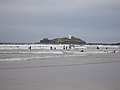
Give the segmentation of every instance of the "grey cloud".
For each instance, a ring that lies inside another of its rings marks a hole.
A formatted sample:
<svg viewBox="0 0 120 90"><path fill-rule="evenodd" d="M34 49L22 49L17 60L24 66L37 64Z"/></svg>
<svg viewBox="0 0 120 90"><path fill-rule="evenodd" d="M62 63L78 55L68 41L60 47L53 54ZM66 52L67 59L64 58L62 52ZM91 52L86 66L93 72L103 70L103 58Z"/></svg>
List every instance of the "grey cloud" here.
<svg viewBox="0 0 120 90"><path fill-rule="evenodd" d="M118 34L119 32L120 34L120 17L119 19L120 13L120 1L118 0L82 0L84 1L78 0L30 0L0 0L0 14L1 12L0 19L0 33L5 33L1 36L8 34L9 38L12 33L15 34L12 36L16 37L17 35L21 35L25 36L26 34L24 33L28 33L28 37L32 36L33 34L33 40L37 39L39 37L47 36L53 38L51 37L59 36L63 36L69 33L73 34L79 37L82 37L89 41L93 39L93 41L96 40L97 42L98 38L96 37L113 38L117 38L118 42L120 38ZM0 39L4 41L3 37ZM19 38L15 38L20 40L20 36ZM27 42L28 38L26 38ZM108 39L105 40L108 41ZM91 37L92 39L89 38Z"/></svg>

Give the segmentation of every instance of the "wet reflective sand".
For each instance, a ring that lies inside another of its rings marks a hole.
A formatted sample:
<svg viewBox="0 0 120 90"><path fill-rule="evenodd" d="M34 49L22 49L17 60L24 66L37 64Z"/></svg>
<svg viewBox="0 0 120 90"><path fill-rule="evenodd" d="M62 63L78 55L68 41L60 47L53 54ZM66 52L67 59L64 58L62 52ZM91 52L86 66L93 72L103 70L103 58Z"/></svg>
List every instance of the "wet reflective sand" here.
<svg viewBox="0 0 120 90"><path fill-rule="evenodd" d="M106 54L97 54L85 56L76 56L62 57L58 57L48 58L36 60L18 61L4 62L0 62L0 90L120 90L120 53L110 53Z"/></svg>

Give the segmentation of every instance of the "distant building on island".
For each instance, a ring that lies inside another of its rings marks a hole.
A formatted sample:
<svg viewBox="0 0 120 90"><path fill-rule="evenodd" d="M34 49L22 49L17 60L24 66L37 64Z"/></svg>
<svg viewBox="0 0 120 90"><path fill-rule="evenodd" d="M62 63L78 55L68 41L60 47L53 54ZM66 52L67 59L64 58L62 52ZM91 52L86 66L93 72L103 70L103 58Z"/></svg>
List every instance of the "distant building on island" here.
<svg viewBox="0 0 120 90"><path fill-rule="evenodd" d="M71 34L69 34L68 37L70 40L72 38Z"/></svg>

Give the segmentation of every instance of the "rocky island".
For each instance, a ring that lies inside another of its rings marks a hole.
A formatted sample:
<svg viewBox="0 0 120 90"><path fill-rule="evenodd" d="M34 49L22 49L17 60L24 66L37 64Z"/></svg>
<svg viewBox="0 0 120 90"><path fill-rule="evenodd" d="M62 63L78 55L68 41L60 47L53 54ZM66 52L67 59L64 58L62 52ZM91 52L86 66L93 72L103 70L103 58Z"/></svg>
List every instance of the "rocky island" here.
<svg viewBox="0 0 120 90"><path fill-rule="evenodd" d="M69 35L68 37L60 38L56 38L51 40L47 38L45 38L42 40L40 40L40 43L43 44L86 44L86 42L79 38L74 37L74 36Z"/></svg>

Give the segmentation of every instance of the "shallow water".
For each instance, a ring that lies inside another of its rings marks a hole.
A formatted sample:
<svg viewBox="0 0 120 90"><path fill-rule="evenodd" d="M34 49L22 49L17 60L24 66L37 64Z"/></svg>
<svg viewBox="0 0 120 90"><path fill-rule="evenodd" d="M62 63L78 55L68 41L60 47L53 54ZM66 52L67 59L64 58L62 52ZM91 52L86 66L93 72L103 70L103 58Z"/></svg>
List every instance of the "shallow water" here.
<svg viewBox="0 0 120 90"><path fill-rule="evenodd" d="M60 56L64 57L69 56L85 56L93 54L100 54L113 53L114 51L116 52L120 52L120 50L119 46L115 46L109 45L110 46L103 45L99 45L99 48L101 49L96 49L97 45L92 45L76 46L75 48L66 50L61 49L64 45L37 45L32 44L32 45L0 45L0 61L15 61L30 60L34 60L44 58L45 58L62 57ZM50 46L60 48L55 50L50 50L49 48ZM32 50L28 49L30 47L28 46L32 46ZM83 52L80 51L83 50ZM106 48L107 46L107 50Z"/></svg>

